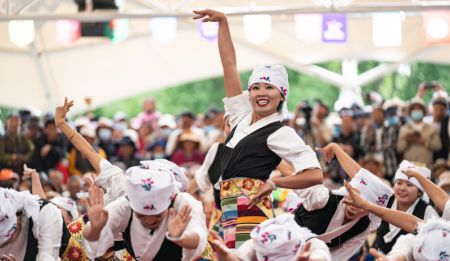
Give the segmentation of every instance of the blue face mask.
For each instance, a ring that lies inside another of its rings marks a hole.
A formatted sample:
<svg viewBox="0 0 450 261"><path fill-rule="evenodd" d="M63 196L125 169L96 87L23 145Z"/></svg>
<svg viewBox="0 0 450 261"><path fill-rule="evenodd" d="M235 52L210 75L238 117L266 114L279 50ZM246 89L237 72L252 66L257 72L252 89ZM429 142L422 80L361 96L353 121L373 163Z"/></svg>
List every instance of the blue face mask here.
<svg viewBox="0 0 450 261"><path fill-rule="evenodd" d="M99 135L99 139L103 141L107 141L111 139L112 137L112 133L110 129L107 129L104 128L100 129L98 133Z"/></svg>
<svg viewBox="0 0 450 261"><path fill-rule="evenodd" d="M420 110L413 110L411 113L411 119L415 121L420 121L422 120L424 115L423 116L423 111L419 109Z"/></svg>
<svg viewBox="0 0 450 261"><path fill-rule="evenodd" d="M388 118L388 122L389 126L391 126L398 125L400 122L399 118L396 116L392 116Z"/></svg>

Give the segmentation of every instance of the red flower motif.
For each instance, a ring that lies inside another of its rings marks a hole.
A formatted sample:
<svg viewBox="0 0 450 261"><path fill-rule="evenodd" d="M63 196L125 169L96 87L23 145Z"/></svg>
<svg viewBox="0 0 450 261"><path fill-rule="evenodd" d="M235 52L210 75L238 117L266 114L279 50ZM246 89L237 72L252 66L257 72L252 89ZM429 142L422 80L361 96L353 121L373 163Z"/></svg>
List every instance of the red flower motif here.
<svg viewBox="0 0 450 261"><path fill-rule="evenodd" d="M247 191L251 191L254 186L255 185L253 180L249 179L245 179L243 182L243 188L247 190Z"/></svg>
<svg viewBox="0 0 450 261"><path fill-rule="evenodd" d="M82 250L77 247L72 247L69 249L68 256L71 261L81 261L82 259Z"/></svg>
<svg viewBox="0 0 450 261"><path fill-rule="evenodd" d="M81 229L81 224L79 222L75 222L68 225L68 230L69 230L71 234L77 234Z"/></svg>
<svg viewBox="0 0 450 261"><path fill-rule="evenodd" d="M230 182L225 182L223 185L223 189L225 190L229 190L231 185Z"/></svg>
<svg viewBox="0 0 450 261"><path fill-rule="evenodd" d="M272 207L271 201L266 197L267 198L264 198L262 203L264 207L268 208L266 209L271 209Z"/></svg>

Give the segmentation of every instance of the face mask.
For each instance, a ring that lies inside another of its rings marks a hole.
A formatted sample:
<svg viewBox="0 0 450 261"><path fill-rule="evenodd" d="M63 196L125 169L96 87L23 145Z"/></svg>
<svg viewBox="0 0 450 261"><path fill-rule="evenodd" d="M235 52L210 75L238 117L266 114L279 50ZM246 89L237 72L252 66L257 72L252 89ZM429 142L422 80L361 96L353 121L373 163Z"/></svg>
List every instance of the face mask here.
<svg viewBox="0 0 450 261"><path fill-rule="evenodd" d="M118 122L115 126L115 128L122 132L126 130L127 128L128 130L128 124L125 122Z"/></svg>
<svg viewBox="0 0 450 261"><path fill-rule="evenodd" d="M388 122L389 126L391 126L398 125L400 121L398 117L396 116L392 116L388 118Z"/></svg>
<svg viewBox="0 0 450 261"><path fill-rule="evenodd" d="M103 128L104 129L100 129L98 135L99 133L99 139L103 141L106 141L111 139L112 135L112 134L111 130Z"/></svg>
<svg viewBox="0 0 450 261"><path fill-rule="evenodd" d="M153 156L154 159L165 159L165 154L163 153L154 153Z"/></svg>
<svg viewBox="0 0 450 261"><path fill-rule="evenodd" d="M169 137L171 132L172 132L172 130L168 128L162 128L164 129L160 129L160 136L164 138L165 138Z"/></svg>
<svg viewBox="0 0 450 261"><path fill-rule="evenodd" d="M423 117L423 111L421 110L413 110L411 113L411 119L415 121L421 121Z"/></svg>

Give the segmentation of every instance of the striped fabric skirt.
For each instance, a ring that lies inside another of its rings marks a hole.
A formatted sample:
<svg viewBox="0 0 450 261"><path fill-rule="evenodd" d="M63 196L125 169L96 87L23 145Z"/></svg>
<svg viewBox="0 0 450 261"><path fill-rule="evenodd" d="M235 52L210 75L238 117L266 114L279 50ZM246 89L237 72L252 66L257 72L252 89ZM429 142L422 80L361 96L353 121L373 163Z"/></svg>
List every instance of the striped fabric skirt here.
<svg viewBox="0 0 450 261"><path fill-rule="evenodd" d="M220 196L221 202L221 207L223 212L222 219L222 224L224 241L227 247L232 249L240 247L246 240L250 239L250 233L257 225L270 218L274 217L273 207L270 198L266 197L258 202L257 205L249 209L248 204L251 197L259 191L260 186L265 185L264 181L258 179L244 178L233 178L221 182Z"/></svg>

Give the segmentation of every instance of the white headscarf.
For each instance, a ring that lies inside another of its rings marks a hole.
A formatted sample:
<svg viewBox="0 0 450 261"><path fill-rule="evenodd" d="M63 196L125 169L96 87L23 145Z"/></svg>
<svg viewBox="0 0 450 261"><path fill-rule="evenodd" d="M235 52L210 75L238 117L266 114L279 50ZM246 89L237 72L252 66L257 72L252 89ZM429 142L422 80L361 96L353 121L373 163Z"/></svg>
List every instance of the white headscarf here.
<svg viewBox="0 0 450 261"><path fill-rule="evenodd" d="M253 229L250 235L254 243L257 257L258 260L266 260L289 261L294 260L305 242L310 239L317 236L308 229L300 226L296 223L292 214L286 213L265 221Z"/></svg>
<svg viewBox="0 0 450 261"><path fill-rule="evenodd" d="M394 184L396 180L405 180L410 182L413 184L423 192L424 192L424 190L419 181L415 178L409 178L405 173L404 175L403 171L410 169L417 172L423 176L428 179L430 179L431 175L431 170L425 167L422 167L418 166L411 162L406 160L404 160L400 163L399 167L396 172L394 179Z"/></svg>
<svg viewBox="0 0 450 261"><path fill-rule="evenodd" d="M186 192L187 188L189 184L189 181L185 175L185 170L174 163L165 159L154 159L156 160L141 161L140 163L144 166L150 170L163 171L168 171L172 173L173 174L177 184L177 188L182 192Z"/></svg>
<svg viewBox="0 0 450 261"><path fill-rule="evenodd" d="M38 197L30 194L28 191L20 192L10 189L0 188L0 245L8 241L11 237L14 232L17 228L17 220L16 213L21 210L28 218L32 218L34 224L37 224L39 215L40 207L38 201Z"/></svg>
<svg viewBox="0 0 450 261"><path fill-rule="evenodd" d="M281 113L284 119L288 116L287 101L289 93L289 86L288 75L286 70L284 66L280 65L262 65L255 68L252 73L249 79L247 88L250 90L251 85L255 83L261 83L259 82L270 84L276 87L280 92L285 99L283 105Z"/></svg>
<svg viewBox="0 0 450 261"><path fill-rule="evenodd" d="M156 215L168 209L178 190L174 176L172 172L168 170L151 170L146 168L143 164L142 166L131 167L126 172L126 178L125 189L129 202L131 208L139 214L148 215Z"/></svg>
<svg viewBox="0 0 450 261"><path fill-rule="evenodd" d="M445 261L450 260L450 222L444 220L440 218L432 218L425 223L420 229L415 241L413 251L414 260L429 261L436 261L434 260Z"/></svg>
<svg viewBox="0 0 450 261"><path fill-rule="evenodd" d="M392 189L385 184L382 180L367 170L362 167L358 172L352 179L350 182L351 186L359 190L360 194L368 201L377 205L381 206L386 207L389 199L393 193ZM381 223L381 219L370 213L369 215L372 222L372 225L377 226ZM345 196L349 193L344 186L342 188L333 192L337 195Z"/></svg>
<svg viewBox="0 0 450 261"><path fill-rule="evenodd" d="M69 198L61 197L56 197L51 200L50 201L60 207L70 212L72 219L76 219L79 215L79 214L76 202L73 200Z"/></svg>

